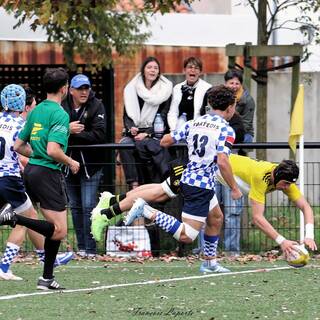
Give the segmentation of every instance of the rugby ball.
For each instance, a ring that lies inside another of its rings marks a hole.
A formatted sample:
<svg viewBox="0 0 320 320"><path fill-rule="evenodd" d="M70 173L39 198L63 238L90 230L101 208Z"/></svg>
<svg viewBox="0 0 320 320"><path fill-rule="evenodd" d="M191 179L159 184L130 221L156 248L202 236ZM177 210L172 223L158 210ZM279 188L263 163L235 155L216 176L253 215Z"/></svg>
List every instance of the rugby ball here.
<svg viewBox="0 0 320 320"><path fill-rule="evenodd" d="M308 250L303 246L305 245L295 245L294 247L295 249L287 258L288 265L296 268L300 268L305 266L308 262L310 258Z"/></svg>

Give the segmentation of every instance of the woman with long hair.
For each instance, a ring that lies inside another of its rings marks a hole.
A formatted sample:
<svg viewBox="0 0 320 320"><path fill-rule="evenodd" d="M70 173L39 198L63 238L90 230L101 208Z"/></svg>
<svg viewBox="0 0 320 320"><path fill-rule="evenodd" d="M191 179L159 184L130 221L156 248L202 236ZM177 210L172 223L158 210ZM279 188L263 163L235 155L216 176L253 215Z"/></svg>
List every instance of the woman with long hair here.
<svg viewBox="0 0 320 320"><path fill-rule="evenodd" d="M167 114L169 109L173 87L172 82L161 74L160 65L159 61L154 57L148 57L143 61L140 71L126 86L124 90L124 128L123 132L124 136L120 143L128 143L135 142L137 150L120 150L120 155L126 178L127 183L131 189L142 183L149 182L139 173L139 169L136 163L139 161L148 159L149 156L153 160L160 165L161 161L158 163L161 155L156 158L152 157L154 152L155 155L159 150L157 146L161 149L158 141L154 139L154 123L157 113L159 113L167 129ZM159 168L161 173L164 169Z"/></svg>

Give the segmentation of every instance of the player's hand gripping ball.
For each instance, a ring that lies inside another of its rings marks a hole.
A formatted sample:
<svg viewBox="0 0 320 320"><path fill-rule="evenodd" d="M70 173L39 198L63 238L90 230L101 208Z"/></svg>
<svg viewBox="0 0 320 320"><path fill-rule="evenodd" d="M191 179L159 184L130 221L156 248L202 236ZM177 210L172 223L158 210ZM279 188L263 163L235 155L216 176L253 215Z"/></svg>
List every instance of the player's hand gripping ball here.
<svg viewBox="0 0 320 320"><path fill-rule="evenodd" d="M296 268L300 268L306 266L310 258L308 250L303 246L305 245L295 245L294 247L295 249L287 258L288 265Z"/></svg>

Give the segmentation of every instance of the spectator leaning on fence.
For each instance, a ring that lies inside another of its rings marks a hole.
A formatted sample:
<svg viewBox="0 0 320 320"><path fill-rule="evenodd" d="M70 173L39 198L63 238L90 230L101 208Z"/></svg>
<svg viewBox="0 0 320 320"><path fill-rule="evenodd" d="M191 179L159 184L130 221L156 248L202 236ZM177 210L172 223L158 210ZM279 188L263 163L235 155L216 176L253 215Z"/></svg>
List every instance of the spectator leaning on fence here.
<svg viewBox="0 0 320 320"><path fill-rule="evenodd" d="M75 175L70 173L67 166L66 175L67 189L73 221L77 239L78 250L78 254L84 257L94 257L96 253L96 244L90 232L91 226L91 212L96 203L98 189L102 175L102 171L104 160L104 151L85 148L68 149L68 154L78 161L81 165L79 172ZM106 139L106 117L105 108L101 100L98 99L92 89L90 81L86 75L78 74L71 79L70 88L67 97L62 101L62 105L65 111L69 114L70 120L70 129L69 146L76 145L88 145L105 143Z"/></svg>
<svg viewBox="0 0 320 320"><path fill-rule="evenodd" d="M202 63L200 59L195 57L190 57L185 59L183 65L185 77L184 81L174 86L171 104L168 114L168 123L171 130L175 130L178 122L179 117L185 112L187 120L197 119L200 115L200 110L207 105L207 96L206 92L212 85L205 81L200 78L202 70Z"/></svg>
<svg viewBox="0 0 320 320"><path fill-rule="evenodd" d="M221 184L217 181L216 188L216 192L219 203L223 205L222 209L224 214L224 249L229 252L230 255L240 255L240 245L241 223L241 217L243 210L244 200L242 196L240 199L233 200L231 195L231 191L229 187ZM234 130L236 135L235 143L242 143L245 135L245 131L242 119L239 114L235 112L234 116L230 119L229 124ZM236 153L238 151L233 148L232 153Z"/></svg>
<svg viewBox="0 0 320 320"><path fill-rule="evenodd" d="M255 102L247 89L243 87L242 82L243 84L243 75L241 71L235 69L231 69L226 72L224 76L226 86L231 88L235 93L237 102L236 106L236 110L241 117L244 125L245 131L244 143L249 143L253 141L254 133L254 129L253 124L255 108Z"/></svg>
<svg viewBox="0 0 320 320"><path fill-rule="evenodd" d="M21 225L33 230L45 236L45 258L43 272L43 276L39 278L37 288L43 290L60 290L62 286L54 279L53 272L54 264L61 240L67 235L67 223L66 212L67 198L64 180L61 170L61 165L68 165L74 175L79 169L79 163L66 155L69 130L69 117L60 104L68 89L68 75L64 69L60 68L46 69L43 79L43 86L48 98L38 105L29 115L25 126L16 141L14 147L16 151L30 159L24 171L24 180L26 189L33 202L40 204L40 208L47 221L31 219L18 214L9 207L5 207L0 213L0 224L8 224L12 226Z"/></svg>
<svg viewBox="0 0 320 320"><path fill-rule="evenodd" d="M160 71L160 62L154 57L149 57L144 60L141 66L140 72L127 84L124 90L124 136L119 143L130 143L134 142L136 145L136 150L122 149L119 151L127 183L131 189L139 185L139 183L144 183L144 174L147 169L147 166L137 166L137 162L150 160L154 164L155 168L154 172L163 175L168 168L166 157L160 147L159 141L151 138L154 136L154 122L157 114L159 112L166 128L167 119L167 115L171 99L173 83L163 76Z"/></svg>

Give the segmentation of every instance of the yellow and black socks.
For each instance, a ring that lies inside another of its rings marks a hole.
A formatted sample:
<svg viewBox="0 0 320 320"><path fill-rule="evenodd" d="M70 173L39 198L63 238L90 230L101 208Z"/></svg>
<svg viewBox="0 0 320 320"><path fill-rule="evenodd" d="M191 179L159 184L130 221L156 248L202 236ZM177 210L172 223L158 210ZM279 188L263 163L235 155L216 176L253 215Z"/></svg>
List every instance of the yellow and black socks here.
<svg viewBox="0 0 320 320"><path fill-rule="evenodd" d="M118 194L113 196L110 200L110 206L114 205L114 204L118 203L123 200L126 196L125 192L124 194Z"/></svg>
<svg viewBox="0 0 320 320"><path fill-rule="evenodd" d="M121 211L119 203L115 203L107 209L105 209L101 210L101 214L102 214L106 215L108 219L111 219L118 215L120 215L122 213L122 209Z"/></svg>

